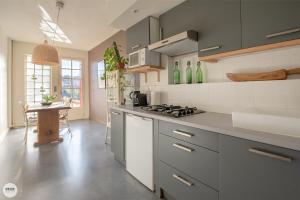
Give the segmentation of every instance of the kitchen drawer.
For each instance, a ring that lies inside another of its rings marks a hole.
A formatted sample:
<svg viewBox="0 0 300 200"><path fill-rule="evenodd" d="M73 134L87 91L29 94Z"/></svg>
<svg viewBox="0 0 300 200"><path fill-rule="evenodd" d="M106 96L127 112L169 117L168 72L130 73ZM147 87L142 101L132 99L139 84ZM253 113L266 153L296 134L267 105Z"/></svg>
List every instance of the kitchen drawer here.
<svg viewBox="0 0 300 200"><path fill-rule="evenodd" d="M299 200L300 194L300 152L261 143L233 137L229 136L221 135L220 140L220 200Z"/></svg>
<svg viewBox="0 0 300 200"><path fill-rule="evenodd" d="M203 183L208 185L218 190L218 153L186 142L161 134L159 136L159 159L164 162L179 170L200 181Z"/></svg>
<svg viewBox="0 0 300 200"><path fill-rule="evenodd" d="M209 149L216 151L218 151L218 138L219 134L217 133L212 132L181 125L176 124L162 121L159 121L159 132L184 141L189 142L193 144L208 148Z"/></svg>
<svg viewBox="0 0 300 200"><path fill-rule="evenodd" d="M169 166L162 162L160 162L159 171L160 176L159 177L159 187L163 190L163 194L167 193L167 194L173 196L171 197L177 200L197 200L201 199L206 200L218 200L218 192L207 186L184 174Z"/></svg>

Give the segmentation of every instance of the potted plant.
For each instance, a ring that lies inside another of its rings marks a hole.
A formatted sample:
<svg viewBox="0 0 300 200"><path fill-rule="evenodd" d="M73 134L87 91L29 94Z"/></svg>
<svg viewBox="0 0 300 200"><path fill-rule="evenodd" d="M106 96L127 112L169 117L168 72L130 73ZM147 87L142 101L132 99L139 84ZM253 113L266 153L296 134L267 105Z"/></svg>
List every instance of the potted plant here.
<svg viewBox="0 0 300 200"><path fill-rule="evenodd" d="M50 106L53 102L53 100L55 100L57 96L55 95L43 95L43 99L41 103L43 106Z"/></svg>
<svg viewBox="0 0 300 200"><path fill-rule="evenodd" d="M117 46L116 42L113 42L112 47L107 48L104 53L105 69L105 71L102 77L101 78L102 80L106 80L107 76L107 72L112 72L118 70L119 72L119 84L121 97L120 98L121 102L123 102L123 98L122 96L124 89L124 77L125 65L128 64L128 59L120 55L119 50Z"/></svg>

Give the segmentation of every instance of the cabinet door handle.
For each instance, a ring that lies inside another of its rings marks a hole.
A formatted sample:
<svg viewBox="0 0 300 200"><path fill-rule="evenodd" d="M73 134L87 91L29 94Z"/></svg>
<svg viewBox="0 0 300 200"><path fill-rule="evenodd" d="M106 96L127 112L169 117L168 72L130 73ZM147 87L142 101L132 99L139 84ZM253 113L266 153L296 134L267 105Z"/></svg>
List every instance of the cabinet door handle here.
<svg viewBox="0 0 300 200"><path fill-rule="evenodd" d="M173 130L173 133L183 136L191 138L193 135L194 137L194 134L182 131L178 130Z"/></svg>
<svg viewBox="0 0 300 200"><path fill-rule="evenodd" d="M190 187L194 184L190 182L179 176L180 175L173 174L172 176L177 180Z"/></svg>
<svg viewBox="0 0 300 200"><path fill-rule="evenodd" d="M220 46L214 46L212 47L211 47L200 49L200 52L204 52L214 50L219 49L222 47Z"/></svg>
<svg viewBox="0 0 300 200"><path fill-rule="evenodd" d="M275 159L291 163L294 160L290 157L285 156L270 152L267 151L254 148L249 148L249 152L259 155L264 156Z"/></svg>
<svg viewBox="0 0 300 200"><path fill-rule="evenodd" d="M180 149L185 151L190 152L194 151L194 149L189 148L179 144L175 143L173 143L172 146Z"/></svg>
<svg viewBox="0 0 300 200"><path fill-rule="evenodd" d="M279 32L266 35L266 38L271 38L281 36L290 34L295 33L300 31L300 28L294 28L296 29L292 29L284 31Z"/></svg>
<svg viewBox="0 0 300 200"><path fill-rule="evenodd" d="M152 121L152 119L151 118L141 117L142 120L148 121Z"/></svg>
<svg viewBox="0 0 300 200"><path fill-rule="evenodd" d="M170 42L167 40L165 40L160 43L164 44Z"/></svg>
<svg viewBox="0 0 300 200"><path fill-rule="evenodd" d="M114 115L120 115L120 113L112 111L111 113Z"/></svg>
<svg viewBox="0 0 300 200"><path fill-rule="evenodd" d="M140 45L138 44L131 47L132 51L133 50L140 47Z"/></svg>

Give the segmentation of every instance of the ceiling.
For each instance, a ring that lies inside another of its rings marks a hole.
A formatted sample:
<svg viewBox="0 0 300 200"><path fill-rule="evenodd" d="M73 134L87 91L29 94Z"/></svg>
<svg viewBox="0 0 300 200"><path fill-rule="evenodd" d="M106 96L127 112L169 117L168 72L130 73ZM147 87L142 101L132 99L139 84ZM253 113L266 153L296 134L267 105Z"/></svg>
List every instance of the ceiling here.
<svg viewBox="0 0 300 200"><path fill-rule="evenodd" d="M126 29L145 17L150 15L158 17L159 15L172 8L185 0L63 0L65 5L60 14L58 25L73 43L69 44L55 42L55 45L65 47L76 49L87 50L91 49L117 32L122 29ZM46 38L39 28L42 15L38 5L42 6L55 22L57 13L56 0L0 0L0 27L5 31L8 36L14 40L37 43L41 43Z"/></svg>

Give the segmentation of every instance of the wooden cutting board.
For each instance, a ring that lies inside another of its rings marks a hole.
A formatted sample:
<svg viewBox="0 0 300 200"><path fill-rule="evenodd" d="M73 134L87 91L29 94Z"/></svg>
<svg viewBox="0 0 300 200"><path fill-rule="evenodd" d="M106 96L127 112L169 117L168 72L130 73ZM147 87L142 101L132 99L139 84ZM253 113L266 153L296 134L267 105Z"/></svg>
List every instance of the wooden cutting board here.
<svg viewBox="0 0 300 200"><path fill-rule="evenodd" d="M294 68L292 69L287 69L289 70L283 69L269 72L259 73L227 73L227 76L230 80L238 82L249 81L257 81L276 80L283 80L287 79L287 76L293 74L300 74L300 68Z"/></svg>

